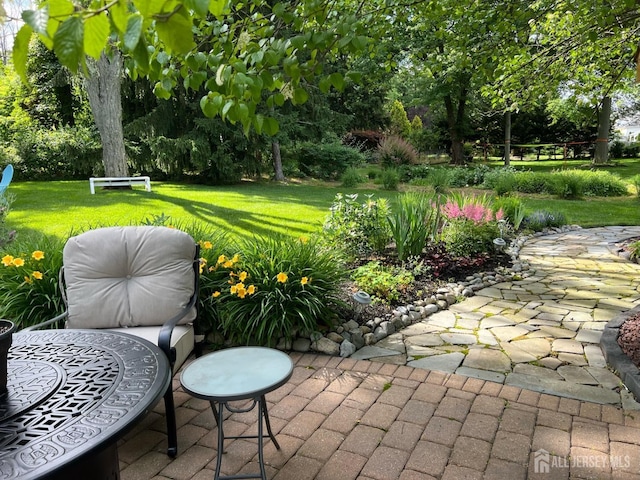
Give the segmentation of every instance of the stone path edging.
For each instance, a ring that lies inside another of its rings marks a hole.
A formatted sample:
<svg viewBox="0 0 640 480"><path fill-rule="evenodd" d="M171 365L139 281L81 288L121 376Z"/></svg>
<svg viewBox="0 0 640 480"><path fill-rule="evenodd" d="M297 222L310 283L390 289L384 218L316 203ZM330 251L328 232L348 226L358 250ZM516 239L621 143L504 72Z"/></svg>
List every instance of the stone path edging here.
<svg viewBox="0 0 640 480"><path fill-rule="evenodd" d="M378 317L364 325L360 325L355 321L351 320L340 325L336 329L323 336L319 333L312 334L310 338L299 337L290 342L282 338L276 347L282 350L292 350L300 353L313 352L349 357L365 346L371 346L404 328L421 321L442 310L446 310L452 305L458 303L459 299L472 297L478 291L504 281L516 278L525 278L531 274L528 263L520 261L519 252L528 239L582 228L573 224L565 226L549 229L529 235L520 235L512 241L506 251L511 257L511 267L500 267L493 271L486 271L469 276L463 282L447 284L437 290L435 294L411 304L396 307L387 319Z"/></svg>
<svg viewBox="0 0 640 480"><path fill-rule="evenodd" d="M600 347L600 339L608 321L640 304L640 266L620 258L614 250L617 241L640 235L640 226L567 230L529 239L520 252L521 262L530 264L526 274L477 290L476 295L404 328L371 346L366 346L353 354L351 358L398 364L429 370L454 373L540 392L596 403L622 406L628 410L640 410L640 405L623 385L623 381L610 370Z"/></svg>

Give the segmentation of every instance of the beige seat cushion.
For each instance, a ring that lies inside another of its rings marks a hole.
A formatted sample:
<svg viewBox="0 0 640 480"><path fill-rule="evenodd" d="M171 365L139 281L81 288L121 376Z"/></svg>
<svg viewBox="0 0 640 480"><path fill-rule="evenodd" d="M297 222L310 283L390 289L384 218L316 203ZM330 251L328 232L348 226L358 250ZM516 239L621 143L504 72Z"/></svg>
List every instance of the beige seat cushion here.
<svg viewBox="0 0 640 480"><path fill-rule="evenodd" d="M194 275L193 264L196 248L194 240L187 234L175 229L148 226L132 227L109 227L89 231L68 239L63 251L64 273L69 313L67 327L72 328L113 328L161 325L184 309L194 292ZM179 323L184 324L192 322L197 314L195 308ZM152 341L157 344L157 337Z"/></svg>

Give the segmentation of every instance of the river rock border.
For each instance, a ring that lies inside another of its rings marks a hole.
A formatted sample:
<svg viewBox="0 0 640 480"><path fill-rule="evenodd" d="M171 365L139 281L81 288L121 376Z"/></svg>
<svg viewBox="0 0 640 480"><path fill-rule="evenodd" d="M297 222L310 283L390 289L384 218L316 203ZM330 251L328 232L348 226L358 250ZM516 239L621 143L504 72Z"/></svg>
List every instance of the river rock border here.
<svg viewBox="0 0 640 480"><path fill-rule="evenodd" d="M520 260L519 254L522 247L529 238L567 232L582 228L576 225L567 225L562 227L548 229L529 235L522 235L515 238L506 250L511 257L511 267L499 267L496 271L477 273L468 277L461 283L450 283L438 289L435 294L407 305L397 307L384 318L378 317L362 326L352 319L342 324L325 335L317 332L307 337L299 337L292 340L280 339L276 348L284 351L309 352L316 352L335 356L348 357L364 346L372 345L405 327L421 321L438 311L443 310L463 299L474 296L475 292L501 282L525 278L534 274L528 263Z"/></svg>

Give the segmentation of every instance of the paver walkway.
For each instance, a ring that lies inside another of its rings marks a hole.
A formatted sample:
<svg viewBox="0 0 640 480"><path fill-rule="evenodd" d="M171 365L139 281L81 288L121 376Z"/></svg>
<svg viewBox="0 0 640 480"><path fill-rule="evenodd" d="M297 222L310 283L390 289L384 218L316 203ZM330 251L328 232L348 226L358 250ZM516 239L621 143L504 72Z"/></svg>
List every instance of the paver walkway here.
<svg viewBox="0 0 640 480"><path fill-rule="evenodd" d="M278 452L268 440L265 449L268 480L336 480L569 479L640 479L640 412L636 403L613 394L614 380L596 350L599 335L605 323L619 311L629 309L639 301L638 266L622 261L607 248L610 242L640 234L640 228L609 228L576 231L531 239L520 253L536 271L532 277L489 287L469 299L388 339L383 349L393 350L371 360L291 353L296 366L289 382L267 396L272 425L282 449ZM119 443L122 480L211 480L215 471L217 430L208 402L192 398L181 390L177 375L174 379L178 421L179 455L175 460L167 457L164 413L162 403ZM233 440L226 443L221 473L228 475L258 472L256 440ZM231 414L224 424L227 435L256 434L257 413ZM438 358L443 359L441 364L426 362Z"/></svg>
<svg viewBox="0 0 640 480"><path fill-rule="evenodd" d="M605 324L620 312L631 309L640 302L640 266L624 260L612 251L615 242L640 235L640 227L603 227L530 238L520 252L520 258L529 264L533 275L521 280L507 281L479 291L472 297L403 330L372 346L359 350L352 358L373 360L454 373L553 394L605 404L624 404L628 408L640 408L621 384L620 379L608 370L598 342Z"/></svg>
<svg viewBox="0 0 640 480"><path fill-rule="evenodd" d="M269 440L264 447L268 480L484 480L627 479L640 479L640 415L616 407L555 396L459 375L403 366L319 355L293 353L292 357L296 365L290 382L267 396L272 427L281 447L279 452ZM180 454L173 460L166 456L166 439L162 403L118 445L122 480L212 480L215 471L217 430L208 402L192 398L180 390L175 379ZM226 475L258 473L256 441L252 440L226 441L221 471ZM254 412L230 415L225 422L225 433L229 435L256 434L258 415Z"/></svg>

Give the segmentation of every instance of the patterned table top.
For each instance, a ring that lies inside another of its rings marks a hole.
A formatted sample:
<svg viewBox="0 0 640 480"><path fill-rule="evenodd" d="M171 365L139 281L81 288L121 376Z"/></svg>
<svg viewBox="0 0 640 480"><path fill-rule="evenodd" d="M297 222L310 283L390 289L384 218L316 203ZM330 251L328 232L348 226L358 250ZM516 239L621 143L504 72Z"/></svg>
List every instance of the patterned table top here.
<svg viewBox="0 0 640 480"><path fill-rule="evenodd" d="M131 335L105 330L70 330L22 331L14 334L12 347L9 352L7 393L0 396L0 479L33 479L48 475L98 449L111 445L152 408L164 394L171 380L171 371L166 357L156 346L145 340Z"/></svg>

